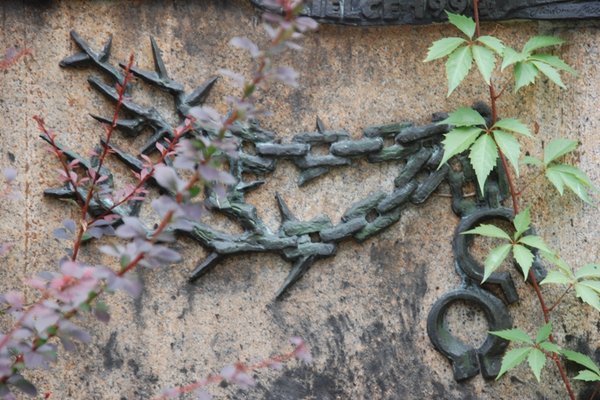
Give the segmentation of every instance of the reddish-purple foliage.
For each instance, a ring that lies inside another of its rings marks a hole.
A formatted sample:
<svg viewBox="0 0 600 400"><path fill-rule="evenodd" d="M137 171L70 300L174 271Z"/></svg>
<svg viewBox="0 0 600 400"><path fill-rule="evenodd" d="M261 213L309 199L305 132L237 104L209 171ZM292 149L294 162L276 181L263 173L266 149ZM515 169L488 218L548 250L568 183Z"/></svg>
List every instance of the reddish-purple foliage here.
<svg viewBox="0 0 600 400"><path fill-rule="evenodd" d="M306 30L316 28L316 23L310 19L297 17L302 7L302 2L297 0L278 0L273 2L283 9L283 16L265 15L265 28L271 42L265 51L246 38L233 38L231 44L249 51L257 65L250 81L233 72L226 71L244 90L241 98L228 98L231 109L226 118L210 107L194 107L183 124L172 130L173 139L156 147L160 155L156 162L145 156L142 170L135 175L137 183L109 193L106 185L100 185L109 178L101 172L106 158L111 152L109 144L123 103L133 61L131 56L121 85L116 85L118 97L111 124L106 125L102 148L89 153L96 161L93 168L81 168L79 160L69 161L56 142L57 133L48 128L41 117L33 117L50 145L49 150L59 160L58 179L71 188L76 195L76 202L81 209L79 221L67 219L53 231L55 238L73 242L69 256L59 261L59 272L44 272L27 280L27 285L39 291L39 299L27 305L23 292L10 291L0 296L0 304L16 321L10 330L0 336L0 399L15 399L14 388L29 395L37 395L37 388L21 374L27 369L48 368L57 358L57 346L51 339L57 337L66 351L77 349L74 342L89 343L91 335L74 321L83 313L89 312L104 323L110 319L107 306L98 299L103 293L121 290L137 297L142 287L132 271L139 266L153 268L180 262L181 255L168 246L174 241L173 229L186 230L202 216L203 206L193 200L205 184L217 193L223 193L226 187L236 183L235 179L222 169L224 158L235 157L238 143L225 137L227 130L235 123L245 124L258 113L254 106L256 90L270 80L278 80L293 86L297 85L297 74L291 67L274 67L272 57L285 48L300 49L296 42ZM301 338L291 338L294 351L251 365L238 363L225 367L220 373L185 387L164 391L162 398L195 391L199 398L211 398L202 388L210 383L223 380L245 387L254 385L254 381L249 373L260 368L281 368L282 363L294 358L310 363L311 354ZM147 227L138 217L123 217L119 226L113 230L113 224L118 217L111 211L128 202L146 200L146 183L152 179L168 193L152 201L152 206L161 219L155 228ZM123 244L99 246L101 251L117 259L117 269L86 264L78 260L79 250L83 242L91 238L99 239L105 235L114 235L123 240ZM95 195L112 196L113 205L102 215L90 215L90 206ZM27 49L20 52L10 51L0 63L0 69L31 53ZM203 136L180 140L193 130L213 132L211 139ZM4 173L7 188L15 181L17 171L7 168ZM0 245L0 256L8 250L9 245ZM182 179L177 169L184 170L189 179Z"/></svg>

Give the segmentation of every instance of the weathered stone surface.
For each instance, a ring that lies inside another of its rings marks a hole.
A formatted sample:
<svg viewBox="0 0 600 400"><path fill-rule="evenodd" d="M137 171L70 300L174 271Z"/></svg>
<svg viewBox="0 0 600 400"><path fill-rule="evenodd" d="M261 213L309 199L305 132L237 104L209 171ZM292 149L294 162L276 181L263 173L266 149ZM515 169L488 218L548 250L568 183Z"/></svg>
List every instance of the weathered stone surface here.
<svg viewBox="0 0 600 400"><path fill-rule="evenodd" d="M301 335L313 346L315 363L307 367L293 363L282 371L263 371L256 377L261 386L241 392L233 386L210 388L217 398L272 399L510 399L565 398L557 373L548 366L541 386L524 369L519 372L520 383L509 376L494 383L478 377L457 385L448 361L433 349L426 337L426 317L434 301L461 283L455 272L451 243L458 220L454 215L443 184L422 206L406 206L401 220L361 245L349 240L339 244L336 257L318 261L281 301L273 302L276 291L292 269L308 266L301 257L293 267L278 257L253 253L223 261L191 286L186 282L192 271L211 254L184 237L178 244L186 260L177 266L139 272L145 289L137 301L121 295L107 297L113 319L106 325L87 319L78 321L92 332L92 342L69 354L60 349L58 368L29 376L54 399L132 399L156 397L162 388L193 381L239 359L251 361L286 349L288 336ZM248 36L261 43L266 43L254 10L243 0L80 2L62 1L0 2L0 46L32 47L34 55L0 75L0 165L16 167L23 200L0 203L0 239L10 238L14 245L0 272L2 291L22 287L23 279L45 270L56 270L68 243L52 240L52 232L66 217L77 218L79 214L69 203L43 197L43 189L57 184L54 174L56 163L38 140L32 115L39 114L60 133L60 140L80 154L87 154L102 133L102 126L86 114L111 116L111 106L87 85L88 75L101 75L90 69L62 70L57 63L76 49L68 34L74 28L97 50L112 32L114 61L124 61L133 50L139 69L153 69L149 35L155 36L171 75L191 90L225 67L248 74L248 55L227 45L232 36ZM301 132L312 132L317 113L329 130L347 129L353 139L361 138L366 127L410 120L418 127L430 122L431 113L487 99L487 87L475 79L447 99L443 63L421 63L431 42L448 34L447 25L360 29L325 26L304 42L304 52L287 56L284 63L295 66L300 73L301 88L294 90L277 85L265 92L260 105L274 113L261 121L265 131L251 141L272 141L274 134L286 144ZM595 184L600 186L600 155L598 99L600 32L596 23L566 23L485 24L483 29L518 47L533 34L557 34L570 43L556 51L580 72L576 77L563 77L570 90L563 91L544 81L513 96L510 87L500 103L498 113L540 125L539 141L522 139L524 149L539 157L542 145L560 132L583 142L576 158ZM392 192L399 167L393 163L372 165L362 162L332 171L300 189L295 183L299 170L291 163L282 161L261 188L246 195L273 232L279 228L280 218L273 196L278 190L301 221L327 214L336 228L345 209L372 191ZM551 189L537 179L531 186L534 218L538 233L571 264L578 266L597 260L599 209L583 206L571 196L555 197ZM572 297L555 313L557 337L565 346L586 350L593 356L598 346L597 315ZM534 293L512 269L505 270L513 275L520 302L508 307L515 325L533 333L542 323ZM488 331L480 311L455 305L446 322L467 342L476 344ZM240 226L225 218L212 220L192 233L212 241L221 237L227 241L240 234ZM146 108L155 107L165 116L172 111L172 98L143 87L133 93ZM235 92L225 79L218 79L207 102L226 111L224 97ZM94 264L114 262L100 254L93 243L83 248L82 258ZM137 139L118 135L116 144L125 149L138 148L146 138L144 132ZM117 184L128 182L129 171L110 160ZM273 170L271 161L255 155L264 173ZM544 289L550 300L560 296L560 290ZM145 207L142 215L154 223L152 211ZM579 394L587 386L574 383Z"/></svg>

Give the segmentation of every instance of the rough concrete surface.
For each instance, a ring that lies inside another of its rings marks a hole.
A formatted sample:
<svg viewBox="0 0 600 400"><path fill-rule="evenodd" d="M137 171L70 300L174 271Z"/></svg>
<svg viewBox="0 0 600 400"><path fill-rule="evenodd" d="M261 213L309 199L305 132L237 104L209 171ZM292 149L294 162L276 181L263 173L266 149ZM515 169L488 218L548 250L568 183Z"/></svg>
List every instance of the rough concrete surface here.
<svg viewBox="0 0 600 400"><path fill-rule="evenodd" d="M273 301L273 294L288 274L290 265L274 255L253 255L227 260L193 286L185 282L188 274L207 253L192 241L180 241L185 263L141 273L145 290L137 301L119 295L108 298L113 318L107 325L90 319L82 322L92 332L93 342L71 354L61 350L58 364L50 371L31 375L42 392L52 392L52 399L150 399L162 388L192 382L234 361L261 358L287 349L288 336L301 335L312 347L315 360L310 367L292 363L280 371L257 371L258 386L245 392L229 385L211 389L218 399L560 399L567 398L554 365L547 365L539 385L524 365L497 382L478 377L456 384L449 362L432 348L426 334L426 318L433 301L460 283L453 266L451 240L458 221L450 208L450 199L438 194L421 206L407 208L400 221L383 234L361 243L343 242L336 257L317 263L281 302ZM78 211L70 204L42 197L42 189L55 185L55 162L40 140L32 115L40 115L61 134L62 141L83 153L98 141L102 129L87 113L111 115L111 105L89 87L85 79L97 70L60 70L58 61L77 50L68 33L74 28L97 49L113 33L113 61L124 61L132 51L139 66L152 68L149 34L156 37L171 75L190 88L224 68L247 72L247 55L228 46L230 37L243 35L265 43L258 14L244 0L150 1L3 1L0 5L0 50L13 46L32 48L34 55L0 74L0 165L18 168L22 201L0 203L0 238L16 244L0 270L0 291L22 286L22 280L40 271L55 269L67 243L52 239L52 231L66 217L76 217ZM363 28L324 26L305 40L305 50L281 60L301 72L301 87L293 90L276 84L263 94L261 105L273 113L261 123L285 139L302 131L312 131L318 114L329 128L345 128L357 139L366 126L408 120L427 124L434 113L488 98L479 78L468 81L448 100L442 63L422 64L429 44L452 30L445 25L419 27ZM600 109L600 24L596 22L484 24L484 30L520 47L529 35L546 33L559 35L569 42L558 51L580 74L564 78L569 88L566 92L546 81L513 95L509 89L500 104L500 114L537 122L540 128L536 140L523 140L526 149L539 155L542 143L560 135L581 140L576 162L600 186ZM273 230L280 224L273 193L280 192L296 215L306 221L325 213L335 222L350 204L371 191L392 189L399 165L374 165L358 162L297 188L297 171L291 163L281 163L266 185L248 197ZM569 196L559 197L538 177L526 194L538 232L574 266L599 260L600 211ZM554 325L558 341L600 359L599 313L571 298L559 308ZM521 301L508 307L517 327L532 330L543 323L533 291L514 273ZM473 344L482 341L486 328L479 311L461 305L450 312L450 326ZM139 88L136 95L165 112L173 112L169 97ZM219 80L208 102L225 111L223 97L235 92L225 80ZM92 263L106 262L92 243L81 256ZM589 398L589 388L579 382L574 385L583 400ZM560 292L544 289L551 300ZM136 145L120 137L123 146Z"/></svg>

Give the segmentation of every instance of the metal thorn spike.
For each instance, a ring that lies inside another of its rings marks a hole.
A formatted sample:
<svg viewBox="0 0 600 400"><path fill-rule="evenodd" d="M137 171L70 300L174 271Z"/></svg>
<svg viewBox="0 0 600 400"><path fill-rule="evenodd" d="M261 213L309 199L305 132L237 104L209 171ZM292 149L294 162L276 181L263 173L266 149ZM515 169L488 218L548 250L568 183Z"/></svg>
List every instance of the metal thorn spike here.
<svg viewBox="0 0 600 400"><path fill-rule="evenodd" d="M98 56L100 62L107 62L110 56L111 49L112 45L112 35L110 35Z"/></svg>
<svg viewBox="0 0 600 400"><path fill-rule="evenodd" d="M205 101L218 78L218 75L210 78L198 87L190 94L186 96L184 102L186 106L191 107L201 104Z"/></svg>
<svg viewBox="0 0 600 400"><path fill-rule="evenodd" d="M150 38L152 50L153 57L156 71L161 79L169 79L168 73L167 71L161 55L161 51L157 44L155 39L151 36Z"/></svg>
<svg viewBox="0 0 600 400"><path fill-rule="evenodd" d="M80 67L88 65L92 60L90 56L84 52L81 52L74 54L65 58L59 62L59 66L64 68L65 67Z"/></svg>
<svg viewBox="0 0 600 400"><path fill-rule="evenodd" d="M223 260L224 256L217 253L213 252L199 264L197 266L191 274L191 275L188 279L189 282L192 283L211 270L222 260Z"/></svg>
<svg viewBox="0 0 600 400"><path fill-rule="evenodd" d="M282 224L287 221L296 221L297 219L293 214L279 193L276 193L275 195L278 205L279 210L281 215Z"/></svg>
<svg viewBox="0 0 600 400"><path fill-rule="evenodd" d="M277 292L276 291L275 298L276 300L280 300L287 290L297 282L310 268L316 260L315 256L305 256L296 260L291 270L283 284Z"/></svg>
<svg viewBox="0 0 600 400"><path fill-rule="evenodd" d="M323 133L326 129L325 130L325 126L322 120L317 116L316 119L316 127L319 133Z"/></svg>
<svg viewBox="0 0 600 400"><path fill-rule="evenodd" d="M128 136L136 136L141 133L144 127L144 121L141 119L118 119L116 122L116 127L121 131ZM112 120L94 114L90 114L91 117L102 123L107 124L112 124Z"/></svg>

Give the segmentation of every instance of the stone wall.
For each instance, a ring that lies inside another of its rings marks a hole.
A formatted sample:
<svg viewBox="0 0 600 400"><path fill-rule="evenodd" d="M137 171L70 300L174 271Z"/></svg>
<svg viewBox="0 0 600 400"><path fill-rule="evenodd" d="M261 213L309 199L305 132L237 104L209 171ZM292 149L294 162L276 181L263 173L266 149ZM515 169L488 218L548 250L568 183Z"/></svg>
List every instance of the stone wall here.
<svg viewBox="0 0 600 400"><path fill-rule="evenodd" d="M41 390L52 392L52 399L140 399L155 396L161 388L188 383L239 359L249 360L286 350L288 336L301 335L312 347L316 361L310 367L292 364L281 371L258 371L258 387L245 392L231 386L214 388L217 398L279 399L560 399L566 397L554 366L546 368L541 387L524 367L497 382L478 377L456 384L449 361L433 349L426 334L426 317L434 301L460 283L454 270L451 242L458 218L451 212L446 186L423 205L408 207L400 221L384 233L362 243L343 242L337 256L317 263L280 302L272 297L289 272L290 265L275 255L258 254L229 259L195 284L186 283L190 272L207 254L195 242L180 240L185 263L141 273L145 291L136 301L120 295L108 298L113 319L106 325L90 319L83 323L92 331L93 343L71 354L61 351L56 369L33 376ZM40 271L56 269L66 243L54 240L51 233L65 217L77 218L77 210L70 204L43 197L43 189L55 185L55 162L40 140L32 115L40 115L61 134L61 141L84 154L97 141L102 129L87 113L111 115L111 105L89 87L85 79L98 71L61 69L57 62L77 50L68 33L74 28L96 49L113 34L113 61L124 61L132 51L139 66L152 69L149 35L156 37L171 76L192 88L222 68L247 71L247 55L228 46L231 36L246 36L264 43L259 16L245 0L154 1L7 1L0 3L0 49L16 46L31 48L34 55L0 75L0 165L17 167L23 200L0 204L0 238L14 239L15 246L0 270L1 291L21 286L22 280ZM260 105L274 113L260 122L285 140L302 131L313 131L317 115L332 129L346 129L357 139L365 126L402 121L429 122L433 113L487 99L486 88L474 79L447 100L441 63L422 64L429 44L452 30L446 25L416 27L364 28L324 26L304 42L305 50L283 59L301 73L301 87L294 90L275 84L263 96ZM568 40L560 55L580 73L575 77L566 77L567 92L547 82L505 97L499 114L537 122L541 130L536 141L523 141L528 150L539 153L540 143L562 135L583 142L576 159L596 184L600 186L600 112L598 108L600 77L600 23L592 22L484 24L505 42L522 44L532 34L554 34ZM298 170L290 163L281 163L263 188L247 196L270 227L276 231L280 220L273 194L279 191L297 216L305 221L324 213L337 222L348 206L371 191L392 189L399 165L375 165L360 161L297 188ZM600 211L569 196L557 197L552 188L537 178L528 193L538 232L571 263L576 266L599 260ZM554 324L559 342L599 357L600 344L598 313L572 299L562 305ZM533 291L514 274L521 301L509 307L516 326L532 330L542 323ZM486 327L479 310L461 306L452 310L454 328L475 344L484 340ZM170 97L145 88L134 93L144 104L153 104L164 113L173 113ZM224 80L219 80L208 102L224 112L223 97L235 90ZM105 262L93 244L83 249L83 260ZM117 138L122 146L136 146L142 142ZM110 166L126 180L124 168L115 162ZM231 221L215 220L226 229L237 229ZM582 393L587 388L577 382L576 389Z"/></svg>

